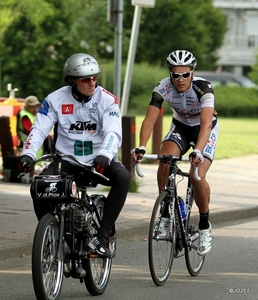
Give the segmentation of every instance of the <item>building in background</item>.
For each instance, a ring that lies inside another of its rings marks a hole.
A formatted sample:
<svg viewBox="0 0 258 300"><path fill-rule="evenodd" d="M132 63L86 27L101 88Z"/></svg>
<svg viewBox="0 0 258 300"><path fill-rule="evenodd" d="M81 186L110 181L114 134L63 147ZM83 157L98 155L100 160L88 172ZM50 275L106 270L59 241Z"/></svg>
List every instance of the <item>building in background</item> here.
<svg viewBox="0 0 258 300"><path fill-rule="evenodd" d="M219 59L218 61L219 71L227 71L239 75L247 75L251 71L251 66L255 64L258 51L258 0L213 0L214 7L223 9L227 18L228 31L225 36L223 45L218 52Z"/></svg>

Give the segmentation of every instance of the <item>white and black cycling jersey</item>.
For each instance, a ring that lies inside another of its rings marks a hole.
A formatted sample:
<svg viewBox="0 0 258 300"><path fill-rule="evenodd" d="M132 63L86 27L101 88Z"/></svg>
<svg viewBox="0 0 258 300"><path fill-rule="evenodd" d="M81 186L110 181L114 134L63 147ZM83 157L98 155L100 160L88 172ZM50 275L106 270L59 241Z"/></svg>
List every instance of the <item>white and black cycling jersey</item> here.
<svg viewBox="0 0 258 300"><path fill-rule="evenodd" d="M189 126L193 126L200 125L200 113L202 108L207 107L214 107L214 93L213 88L210 82L202 78L198 77L193 77L191 88L187 91L183 93L178 92L171 82L170 76L161 80L156 86L153 91L152 96L151 102L148 104L160 108L161 108L163 101L167 101L173 111L173 118L184 124ZM217 119L216 118L216 113L214 109L214 115L213 120Z"/></svg>
<svg viewBox="0 0 258 300"><path fill-rule="evenodd" d="M77 101L73 96L70 86L65 86L48 95L44 100L36 116L35 122L32 128L29 136L24 146L22 155L28 155L35 159L36 153L51 130L56 123L58 124L57 129L57 137L55 145L56 150L62 153L74 155L79 160L85 163L92 163L93 159L98 155L103 155L111 160L115 157L122 142L122 136L121 117L117 98L111 93L100 86L97 86L94 94L87 103Z"/></svg>

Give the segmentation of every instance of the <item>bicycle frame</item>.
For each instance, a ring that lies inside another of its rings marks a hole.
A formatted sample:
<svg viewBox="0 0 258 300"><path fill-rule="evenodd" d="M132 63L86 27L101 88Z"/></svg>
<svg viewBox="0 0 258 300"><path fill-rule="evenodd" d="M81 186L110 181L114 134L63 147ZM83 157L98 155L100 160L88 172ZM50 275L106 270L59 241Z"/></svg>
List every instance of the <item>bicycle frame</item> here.
<svg viewBox="0 0 258 300"><path fill-rule="evenodd" d="M168 159L164 158L160 158L161 161L169 164L169 170L168 183L164 190L169 192L171 198L170 205L171 212L170 225L170 233L172 229L172 223L175 218L176 231L177 235L177 246L180 252L183 248L187 247L187 240L185 234L185 223L182 216L179 204L179 200L177 196L177 190L176 175L180 175L188 178L186 201L185 202L187 207L189 208L190 195L189 194L192 189L192 187L189 176L189 172L183 172L179 169L177 165L177 161L180 160L179 157L173 157Z"/></svg>

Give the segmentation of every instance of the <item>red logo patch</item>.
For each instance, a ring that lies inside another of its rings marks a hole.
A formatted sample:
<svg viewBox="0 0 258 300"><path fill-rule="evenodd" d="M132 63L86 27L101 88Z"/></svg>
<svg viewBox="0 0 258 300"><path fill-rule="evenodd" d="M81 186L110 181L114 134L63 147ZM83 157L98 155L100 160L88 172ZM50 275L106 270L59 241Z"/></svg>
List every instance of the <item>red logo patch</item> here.
<svg viewBox="0 0 258 300"><path fill-rule="evenodd" d="M62 107L62 114L73 114L74 106L73 104L63 104Z"/></svg>

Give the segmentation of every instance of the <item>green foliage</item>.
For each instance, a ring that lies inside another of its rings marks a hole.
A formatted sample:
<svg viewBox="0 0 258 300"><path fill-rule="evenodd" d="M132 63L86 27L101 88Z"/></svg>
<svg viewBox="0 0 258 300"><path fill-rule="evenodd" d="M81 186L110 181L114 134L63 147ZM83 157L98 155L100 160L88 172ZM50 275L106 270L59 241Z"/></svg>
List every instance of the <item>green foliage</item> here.
<svg viewBox="0 0 258 300"><path fill-rule="evenodd" d="M251 71L248 75L252 80L252 81L258 85L258 55L256 55L256 63L252 66L252 70Z"/></svg>
<svg viewBox="0 0 258 300"><path fill-rule="evenodd" d="M56 0L0 0L0 43L1 89L1 96L9 96L5 88L8 83L12 83L14 88L18 88L17 97L25 97L29 94L36 94L41 100L49 93L63 85L62 70L66 59L76 52L86 52L94 56L101 64L108 60L112 61L114 57L115 26L107 22L107 1L99 0L68 0L64 1ZM212 6L212 0L205 1L201 0L158 0L154 8L143 8L142 12L139 36L136 52L136 62L146 62L153 66L164 66L164 62L167 56L173 49L184 48L191 50L197 58L199 68L214 68L216 61L215 52L221 44L225 30L224 18L221 12ZM123 21L122 57L124 64L127 59L131 33L134 9L130 1L124 1ZM156 77L149 77L149 84L141 85L141 77L136 74L133 82L136 92L132 91L132 96L138 96L141 90L139 102L156 83ZM101 79L109 85L110 77ZM111 77L115 76L112 71Z"/></svg>
<svg viewBox="0 0 258 300"><path fill-rule="evenodd" d="M226 32L226 20L221 10L213 7L212 0L205 1L201 0L183 0L160 0L156 2L155 9L149 8L142 8L142 14L140 28L138 45L136 55L136 62L141 62L146 61L153 65L163 66L167 55L172 51L178 49L186 49L193 52L197 58L198 62L198 69L204 69L211 70L215 69L217 59L216 50L222 45L224 35ZM131 1L124 2L125 10L130 12L125 14L125 28L129 24L128 19L132 17L132 10Z"/></svg>
<svg viewBox="0 0 258 300"><path fill-rule="evenodd" d="M215 107L218 112L218 116L229 117L258 117L258 90L254 88L232 87L228 87L215 87Z"/></svg>
<svg viewBox="0 0 258 300"><path fill-rule="evenodd" d="M0 56L2 80L2 87L6 87L7 83L12 83L13 87L18 88L16 96L25 98L28 94L33 94L37 95L39 99L43 99L47 94L64 85L62 73L64 64L68 57L77 52L89 52L97 58L104 55L102 50L109 38L113 43L113 25L106 23L106 2L99 0L90 0L86 1L80 0L58 1L60 0L24 0L20 1L14 0L8 0L6 4L0 3L0 7L4 7L8 11L14 10L15 18L10 22L5 22L5 27L0 38ZM2 96L8 96L8 92L3 88ZM40 17L38 15L38 8L42 9ZM104 41L104 46L100 46L100 41ZM98 31L94 29L97 25Z"/></svg>
<svg viewBox="0 0 258 300"><path fill-rule="evenodd" d="M130 184L129 188L129 192L136 193L137 193L140 186L140 183L135 176L131 176Z"/></svg>
<svg viewBox="0 0 258 300"><path fill-rule="evenodd" d="M215 94L215 107L218 112L219 116L230 117L242 117L246 116L251 117L258 117L258 90L254 88L235 87L225 86L218 86L214 88ZM152 92L154 88L160 80L168 76L168 73L165 67L162 68L151 66L145 63L138 64L135 64L133 71L131 89L129 99L128 114L145 114L148 105L150 101ZM104 75L108 80L104 86L108 89L112 91L113 87L113 73L114 67L113 63L107 63L105 67ZM167 103L164 103L165 113L171 115L171 109ZM124 79L125 64L122 69L122 76Z"/></svg>

